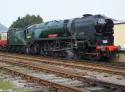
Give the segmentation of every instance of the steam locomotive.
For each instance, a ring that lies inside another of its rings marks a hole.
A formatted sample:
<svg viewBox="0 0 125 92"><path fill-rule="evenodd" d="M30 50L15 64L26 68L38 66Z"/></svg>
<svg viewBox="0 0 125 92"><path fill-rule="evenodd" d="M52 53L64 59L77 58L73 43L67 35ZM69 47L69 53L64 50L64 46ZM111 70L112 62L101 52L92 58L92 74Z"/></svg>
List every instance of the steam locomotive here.
<svg viewBox="0 0 125 92"><path fill-rule="evenodd" d="M43 23L37 24L32 25L24 29L16 30L12 29L8 31L7 42L7 50L13 52L17 52L31 54L38 54L56 57L62 57L70 59L81 59L79 58L90 59L99 60L102 58L106 58L111 59L109 58L114 58L116 54L118 51L118 47L113 45L114 40L113 33L114 33L113 26L114 26L113 22L110 18L100 15L95 15L87 14L80 18L69 19L56 21L57 20Z"/></svg>

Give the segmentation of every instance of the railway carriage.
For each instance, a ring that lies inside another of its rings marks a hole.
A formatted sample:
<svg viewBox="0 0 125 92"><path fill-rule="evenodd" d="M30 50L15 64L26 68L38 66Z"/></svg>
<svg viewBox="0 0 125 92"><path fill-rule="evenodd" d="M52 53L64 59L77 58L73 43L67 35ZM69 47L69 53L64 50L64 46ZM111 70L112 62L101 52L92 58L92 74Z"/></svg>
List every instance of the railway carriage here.
<svg viewBox="0 0 125 92"><path fill-rule="evenodd" d="M101 15L93 15L87 14L80 18L69 19L57 21L53 21L37 24L35 24L25 29L17 31L14 30L8 31L8 50L13 51L26 53L37 54L53 56L58 56L73 59L77 59L81 58L88 59L94 59L98 60L103 57L110 58L114 57L116 53L118 50L117 46L114 46L114 39L113 34L114 32L113 27L114 25L112 20L111 19Z"/></svg>
<svg viewBox="0 0 125 92"><path fill-rule="evenodd" d="M7 32L0 32L0 50L4 50L7 45Z"/></svg>

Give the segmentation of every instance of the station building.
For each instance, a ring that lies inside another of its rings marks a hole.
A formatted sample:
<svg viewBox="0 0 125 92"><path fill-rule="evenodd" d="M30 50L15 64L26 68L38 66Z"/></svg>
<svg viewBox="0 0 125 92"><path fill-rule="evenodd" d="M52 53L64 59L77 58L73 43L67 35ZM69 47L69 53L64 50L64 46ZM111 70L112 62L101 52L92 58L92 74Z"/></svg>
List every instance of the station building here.
<svg viewBox="0 0 125 92"><path fill-rule="evenodd" d="M125 21L116 21L115 19L114 24L115 24L114 27L114 43L116 46L120 45L121 46L121 50L124 50L125 52Z"/></svg>

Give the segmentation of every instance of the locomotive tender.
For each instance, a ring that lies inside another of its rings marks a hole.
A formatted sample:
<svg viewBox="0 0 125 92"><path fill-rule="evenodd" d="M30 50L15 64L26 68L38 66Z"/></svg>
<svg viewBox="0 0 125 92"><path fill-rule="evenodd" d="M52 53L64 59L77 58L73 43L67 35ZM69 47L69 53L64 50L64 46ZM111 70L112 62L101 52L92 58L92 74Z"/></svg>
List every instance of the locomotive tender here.
<svg viewBox="0 0 125 92"><path fill-rule="evenodd" d="M114 39L113 34L114 32L113 27L114 25L112 20L111 19L101 15L93 15L87 14L80 18L69 19L57 21L53 21L37 24L35 24L23 30L9 30L8 33L8 47L7 45L8 51L12 51L25 53L30 54L28 53L35 54L47 55L52 56L58 56L73 59L77 59L81 58L88 59L94 59L98 60L103 57L110 58L114 57L116 53L118 50L117 46L115 46L113 45Z"/></svg>

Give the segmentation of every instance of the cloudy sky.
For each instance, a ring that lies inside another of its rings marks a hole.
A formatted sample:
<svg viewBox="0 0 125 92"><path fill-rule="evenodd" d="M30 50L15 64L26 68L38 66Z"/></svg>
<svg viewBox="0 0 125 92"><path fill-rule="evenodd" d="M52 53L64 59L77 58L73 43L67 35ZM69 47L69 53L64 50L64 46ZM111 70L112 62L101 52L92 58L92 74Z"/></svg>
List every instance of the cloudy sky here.
<svg viewBox="0 0 125 92"><path fill-rule="evenodd" d="M37 15L39 14L42 18L43 16L44 21L56 20L63 19L78 17L79 17L86 13L89 14L102 14L107 16L110 17L121 20L125 20L125 0L0 0L0 23L1 23L6 26L9 27L13 21L15 21L19 15L20 16L22 17L25 16L27 14L33 14Z"/></svg>

